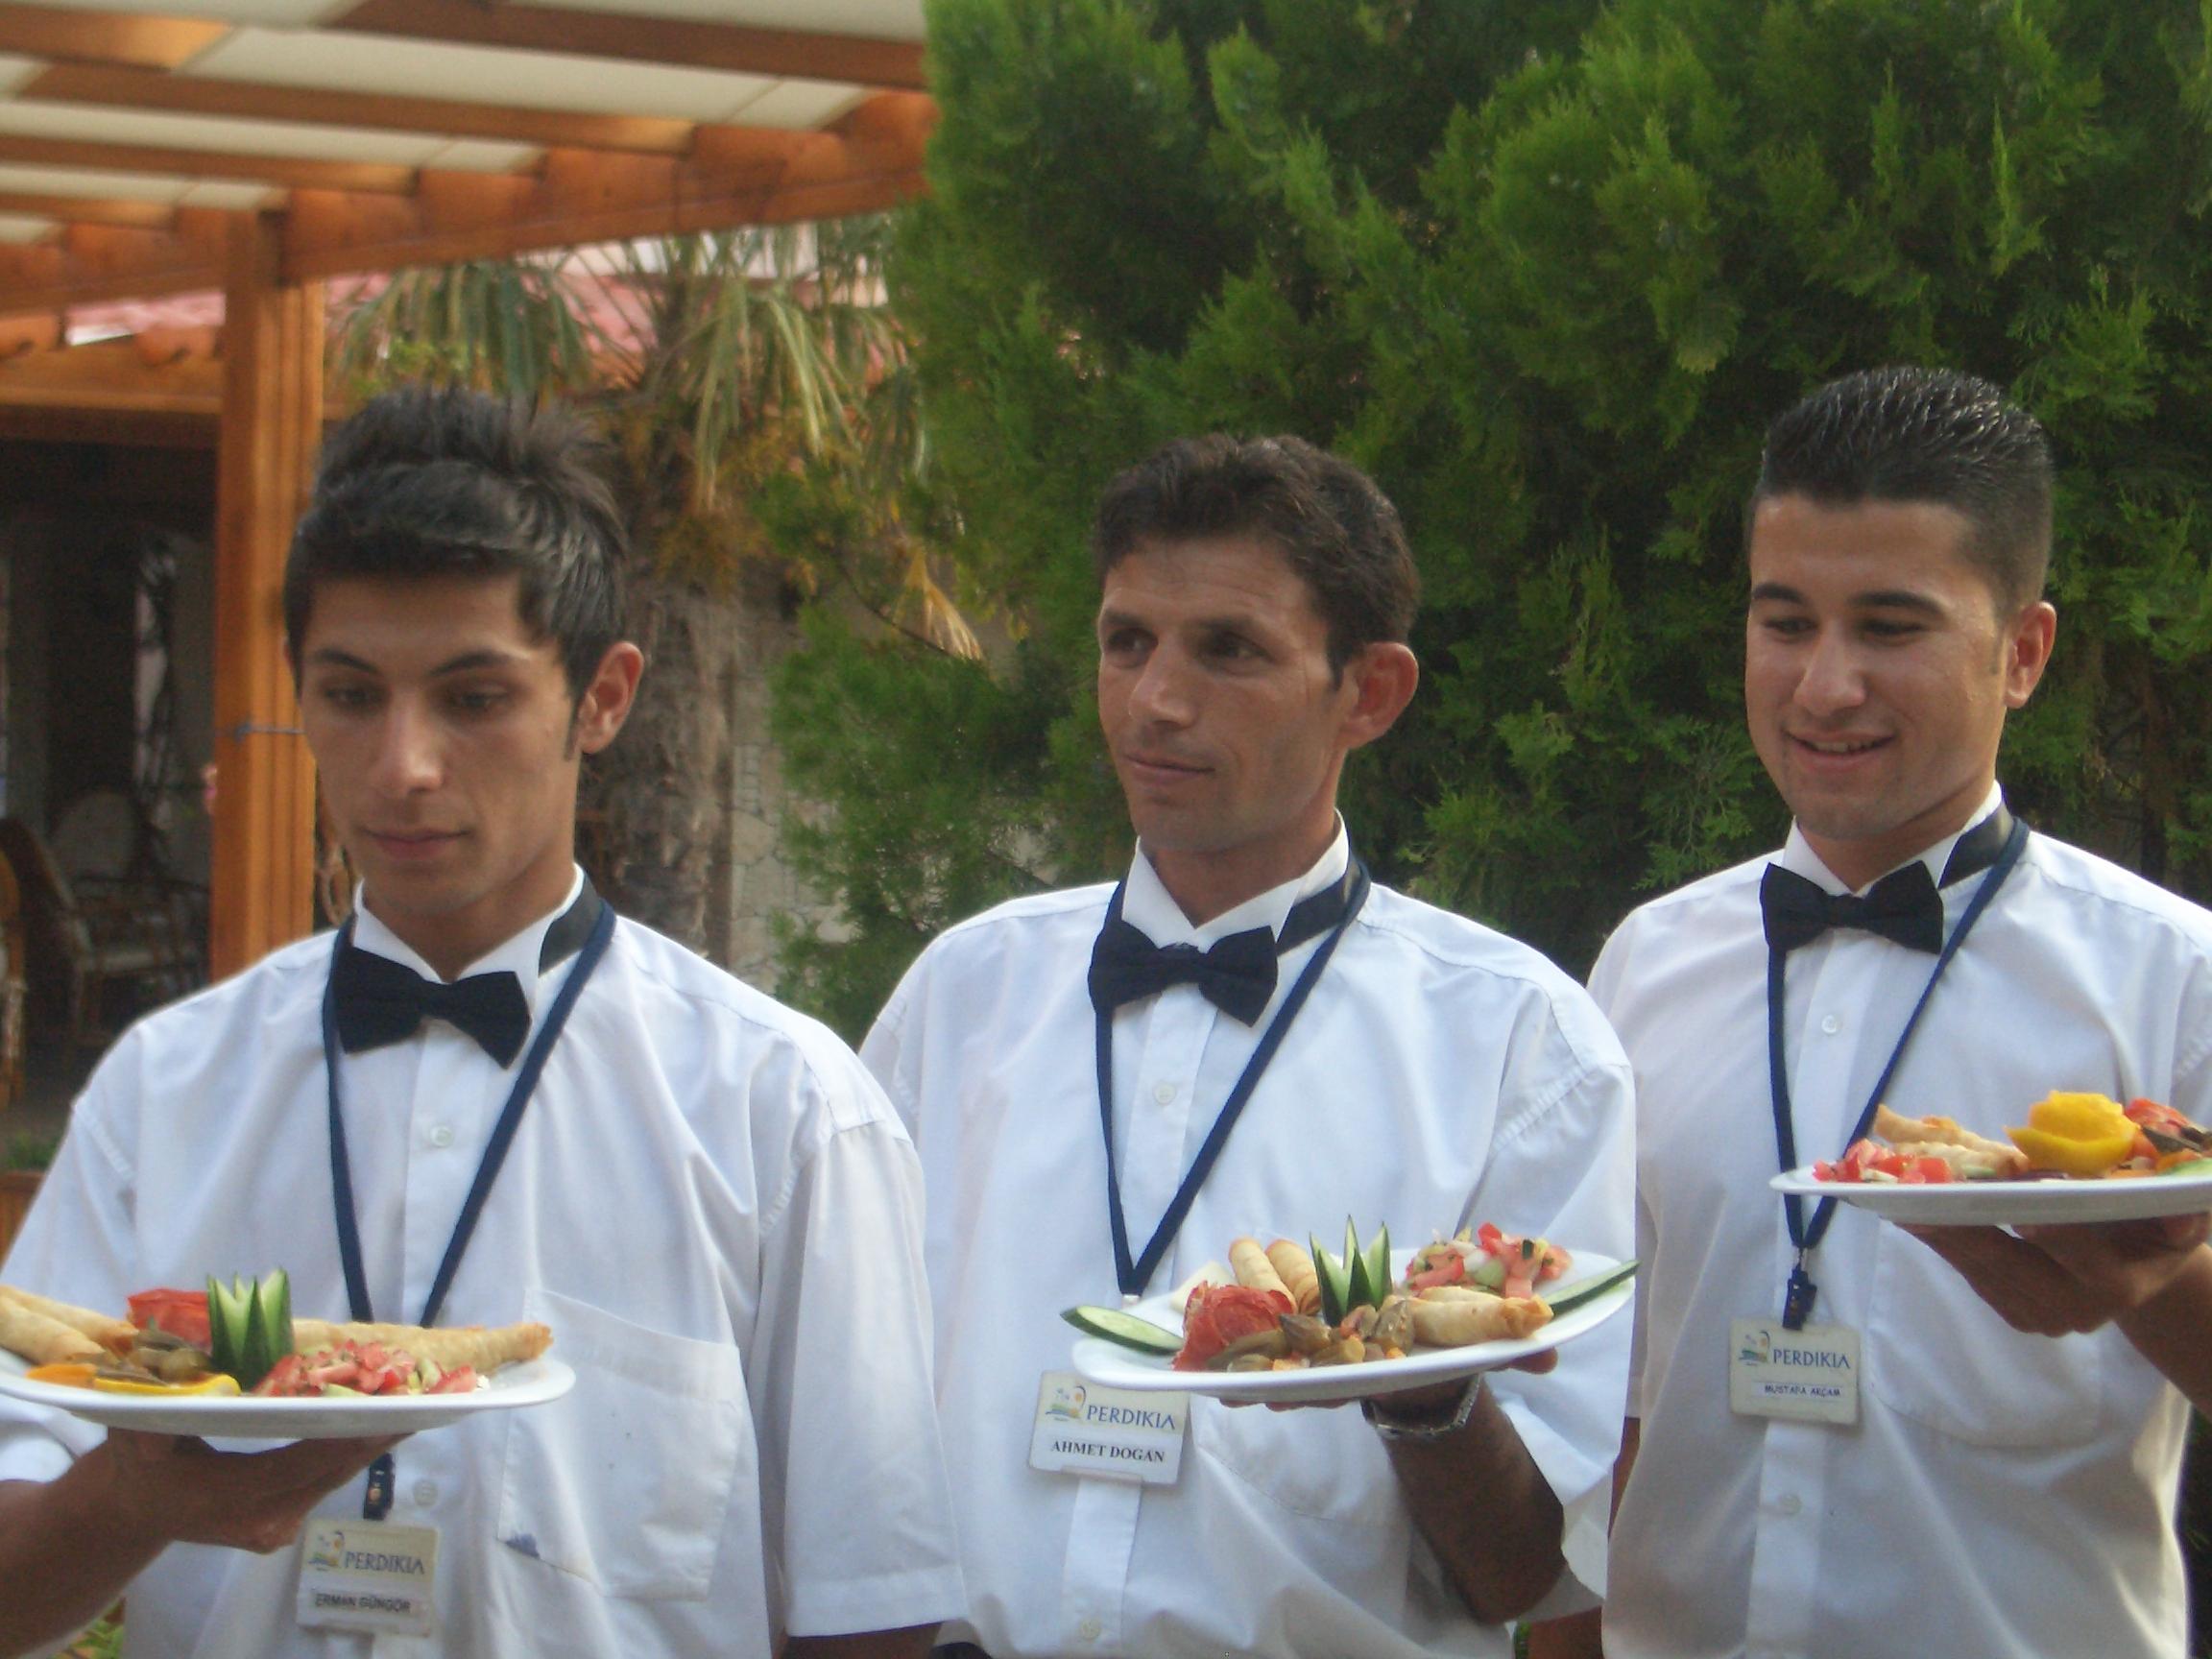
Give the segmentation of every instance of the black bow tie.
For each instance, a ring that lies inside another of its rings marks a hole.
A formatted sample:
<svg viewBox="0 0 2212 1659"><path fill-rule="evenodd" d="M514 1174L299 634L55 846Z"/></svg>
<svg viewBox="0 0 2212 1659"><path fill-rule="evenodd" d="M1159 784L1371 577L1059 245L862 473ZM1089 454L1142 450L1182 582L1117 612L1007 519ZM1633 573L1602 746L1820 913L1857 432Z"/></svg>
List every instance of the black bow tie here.
<svg viewBox="0 0 2212 1659"><path fill-rule="evenodd" d="M533 1016L517 974L508 970L473 975L452 983L427 979L405 965L354 946L349 933L332 965L330 989L340 1046L349 1053L404 1041L415 1033L425 1017L443 1019L475 1040L503 1069L512 1065L525 1044ZM596 919L601 902L588 879L576 901L548 927L540 950L541 974L577 952Z"/></svg>
<svg viewBox="0 0 2212 1659"><path fill-rule="evenodd" d="M1941 951L1945 916L1940 895L1924 863L1916 861L1880 879L1865 896L1831 895L1810 879L1774 865L1765 870L1760 894L1765 934L1768 947L1785 952L1810 943L1830 927L1856 928L1932 954Z"/></svg>
<svg viewBox="0 0 2212 1659"><path fill-rule="evenodd" d="M1333 928L1346 913L1360 866L1355 858L1340 880L1293 905L1279 936L1261 926L1226 936L1203 951L1190 943L1160 947L1118 915L1118 896L1094 945L1088 981L1094 1006L1108 1016L1123 1003L1151 996L1177 984L1192 983L1217 1007L1248 1026L1256 1022L1273 996L1277 981L1277 956Z"/></svg>
<svg viewBox="0 0 2212 1659"><path fill-rule="evenodd" d="M338 954L332 968L333 1007L341 1046L349 1053L399 1042L413 1035L425 1017L443 1019L477 1041L502 1068L512 1065L524 1045L532 1016L517 974L504 971L472 975L450 984L428 979L404 965L349 943Z"/></svg>
<svg viewBox="0 0 2212 1659"><path fill-rule="evenodd" d="M1761 901L1765 936L1769 947L1784 952L1812 942L1830 926L1864 930L1929 953L1940 953L1944 938L1945 914L1937 884L1929 877L1925 863L1918 860L1884 877L1863 897L1830 894L1811 880L1770 864L1762 878ZM2011 813L2002 805L1956 840L1944 867L1940 884L1947 887L1992 866L2000 856L2014 828Z"/></svg>
<svg viewBox="0 0 2212 1659"><path fill-rule="evenodd" d="M1215 1005L1248 1026L1256 1022L1272 998L1277 978L1276 941L1271 930L1261 926L1224 937L1203 951L1189 943L1156 947L1141 930L1118 917L1108 922L1095 942L1088 977L1094 1006L1108 1014L1123 1003L1156 994L1176 984L1192 983Z"/></svg>

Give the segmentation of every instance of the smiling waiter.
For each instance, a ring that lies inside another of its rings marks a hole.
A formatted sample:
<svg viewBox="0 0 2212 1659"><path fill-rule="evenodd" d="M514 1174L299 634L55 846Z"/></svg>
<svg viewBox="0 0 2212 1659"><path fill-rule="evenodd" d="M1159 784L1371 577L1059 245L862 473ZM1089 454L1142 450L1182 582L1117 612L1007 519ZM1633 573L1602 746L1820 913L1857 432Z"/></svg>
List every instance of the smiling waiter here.
<svg viewBox="0 0 2212 1659"><path fill-rule="evenodd" d="M1124 881L1014 902L953 928L930 946L897 991L862 1049L917 1140L929 1196L927 1261L938 1324L939 1395L970 1603L962 1645L995 1655L1507 1654L1502 1621L1601 1580L1602 1486L1618 1435L1627 1335L1621 1320L1567 1348L1555 1373L1434 1386L1352 1409L1273 1412L1177 1395L1075 1394L1063 1308L1168 1290L1240 1236L1324 1234L1348 1214L1407 1244L1480 1221L1624 1257L1630 1229L1630 1102L1623 1056L1582 991L1527 947L1373 882L1334 807L1346 755L1384 734L1415 690L1413 566L1394 510L1363 474L1299 440L1176 442L1110 485L1095 520L1099 714L1139 842ZM1066 1452L1051 1425L1070 1410L1142 1437L1143 1479L1111 1457Z"/></svg>
<svg viewBox="0 0 2212 1659"><path fill-rule="evenodd" d="M1639 1095L1639 1363L1602 1637L1611 1659L1942 1652L1957 1659L2181 1654L2186 1608L2173 1517L2190 1403L2212 1406L2212 1261L2203 1215L2097 1226L1899 1228L1832 1200L1786 1200L1767 1185L1778 1168L1839 1156L1882 1101L1909 1117L1942 1115L1996 1140L2053 1089L2159 1098L2203 1121L2212 1110L2212 916L2104 860L2027 830L2006 810L1995 774L2006 715L2028 701L2050 659L2056 614L2042 595L2052 533L2052 461L2042 428L1985 381L1951 372L1894 368L1826 385L1772 424L1749 511L1744 695L1752 743L1795 821L1784 849L1646 904L1609 941L1591 982L1635 1062Z"/></svg>
<svg viewBox="0 0 2212 1659"><path fill-rule="evenodd" d="M960 1599L931 1403L917 1162L869 1074L832 1036L606 906L572 861L580 757L613 742L632 705L642 657L621 635L622 530L581 429L565 418L463 394L400 394L371 404L332 439L285 575L288 649L325 802L363 882L352 921L136 1025L99 1067L7 1267L12 1283L108 1310L137 1288L285 1266L300 1313L431 1324L544 1322L576 1384L554 1404L472 1415L397 1444L317 1440L256 1453L89 1426L7 1402L0 1429L0 1653L61 1637L127 1592L131 1650L170 1656L771 1654L915 1654Z"/></svg>

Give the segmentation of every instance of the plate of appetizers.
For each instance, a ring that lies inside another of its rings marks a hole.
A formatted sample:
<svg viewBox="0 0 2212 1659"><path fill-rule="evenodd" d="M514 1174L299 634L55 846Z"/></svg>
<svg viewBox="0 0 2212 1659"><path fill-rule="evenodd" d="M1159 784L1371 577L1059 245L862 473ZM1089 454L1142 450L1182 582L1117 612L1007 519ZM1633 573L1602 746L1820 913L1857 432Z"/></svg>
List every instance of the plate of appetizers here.
<svg viewBox="0 0 2212 1659"><path fill-rule="evenodd" d="M474 1413L541 1405L561 1398L575 1385L573 1368L546 1354L552 1334L544 1325L425 1328L331 1322L291 1317L288 1283L280 1271L259 1281L212 1282L205 1293L157 1289L131 1297L129 1317L110 1316L0 1285L0 1395L60 1410L106 1427L234 1439L355 1438L407 1433L450 1424Z"/></svg>
<svg viewBox="0 0 2212 1659"><path fill-rule="evenodd" d="M1344 1257L1278 1239L1262 1249L1254 1238L1233 1241L1230 1269L1212 1265L1173 1291L1119 1309L1084 1307L1063 1315L1082 1333L1070 1353L1073 1369L1095 1384L1140 1391L1182 1391L1239 1402L1293 1403L1347 1400L1433 1385L1501 1367L1569 1342L1619 1313L1632 1300L1634 1264L1484 1228L1410 1251L1391 1251L1384 1232L1360 1246L1349 1225Z"/></svg>
<svg viewBox="0 0 2212 1659"><path fill-rule="evenodd" d="M1778 1191L1848 1203L1889 1220L1914 1226L2102 1223L2212 1212L2212 1139L2183 1116L2161 1104L2138 1098L2126 1106L2098 1094L2057 1093L2031 1108L2027 1124L2008 1129L2005 1142L1979 1135L1943 1117L1907 1118L1881 1107L1870 1133L1834 1162L1822 1161L1774 1176L1769 1184Z"/></svg>
<svg viewBox="0 0 2212 1659"><path fill-rule="evenodd" d="M387 1396L343 1395L288 1398L243 1394L131 1394L101 1391L94 1387L32 1381L18 1356L0 1352L0 1395L60 1409L98 1425L159 1433L270 1440L377 1437L446 1426L477 1412L541 1405L563 1397L575 1382L572 1368L549 1356L501 1368L467 1393L398 1393Z"/></svg>

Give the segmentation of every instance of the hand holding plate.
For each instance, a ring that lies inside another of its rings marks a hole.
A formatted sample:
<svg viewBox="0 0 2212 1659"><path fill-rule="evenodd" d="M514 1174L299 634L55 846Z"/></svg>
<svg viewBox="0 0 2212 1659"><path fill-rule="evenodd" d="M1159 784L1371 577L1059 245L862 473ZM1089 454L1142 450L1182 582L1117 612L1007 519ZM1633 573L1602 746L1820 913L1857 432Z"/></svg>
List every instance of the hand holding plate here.
<svg viewBox="0 0 2212 1659"><path fill-rule="evenodd" d="M2175 1283L2203 1247L2212 1229L2212 1216L2199 1214L2101 1223L2023 1225L2014 1233L1995 1227L1910 1227L1906 1229L1944 1259L2008 1325L2027 1334L2057 1335L2093 1331L2142 1309Z"/></svg>
<svg viewBox="0 0 2212 1659"><path fill-rule="evenodd" d="M106 1504L118 1528L151 1541L207 1544L266 1553L284 1548L297 1538L304 1520L325 1495L350 1481L403 1436L307 1440L259 1453L218 1452L197 1437L111 1430L100 1454L108 1468Z"/></svg>

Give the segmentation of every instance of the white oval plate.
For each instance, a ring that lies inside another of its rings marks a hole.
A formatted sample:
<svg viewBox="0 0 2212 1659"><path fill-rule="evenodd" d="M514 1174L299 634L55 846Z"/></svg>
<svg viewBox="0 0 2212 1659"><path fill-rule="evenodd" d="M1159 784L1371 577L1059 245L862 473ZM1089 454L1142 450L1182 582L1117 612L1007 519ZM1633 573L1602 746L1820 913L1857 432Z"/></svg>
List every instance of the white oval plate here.
<svg viewBox="0 0 2212 1659"><path fill-rule="evenodd" d="M1922 1226L2089 1223L2138 1219L2212 1211L2212 1173L2102 1180L1974 1181L1927 1185L1820 1182L1807 1166L1770 1178L1775 1190L1816 1198L1833 1197L1889 1220Z"/></svg>
<svg viewBox="0 0 2212 1659"><path fill-rule="evenodd" d="M1627 1280L1617 1288L1557 1317L1527 1337L1448 1349L1420 1349L1400 1359L1306 1369L1250 1373L1173 1371L1169 1357L1151 1357L1101 1338L1086 1336L1075 1341L1071 1356L1074 1368L1088 1380L1105 1386L1142 1391L1182 1391L1232 1401L1282 1403L1346 1400L1395 1392L1466 1377L1562 1345L1609 1319L1632 1302L1635 1282ZM1613 1258L1576 1251L1567 1281L1546 1287L1549 1295L1561 1295L1621 1264ZM1170 1294L1142 1300L1128 1311L1172 1331L1182 1330L1182 1316ZM1394 1251L1393 1271L1402 1275L1413 1252Z"/></svg>
<svg viewBox="0 0 2212 1659"><path fill-rule="evenodd" d="M547 1356L492 1373L487 1386L466 1394L278 1399L251 1396L164 1396L116 1394L26 1380L27 1364L16 1355L0 1351L0 1394L67 1412L99 1425L155 1432L237 1439L290 1440L377 1436L443 1427L478 1412L536 1406L561 1398L574 1386L573 1368Z"/></svg>

